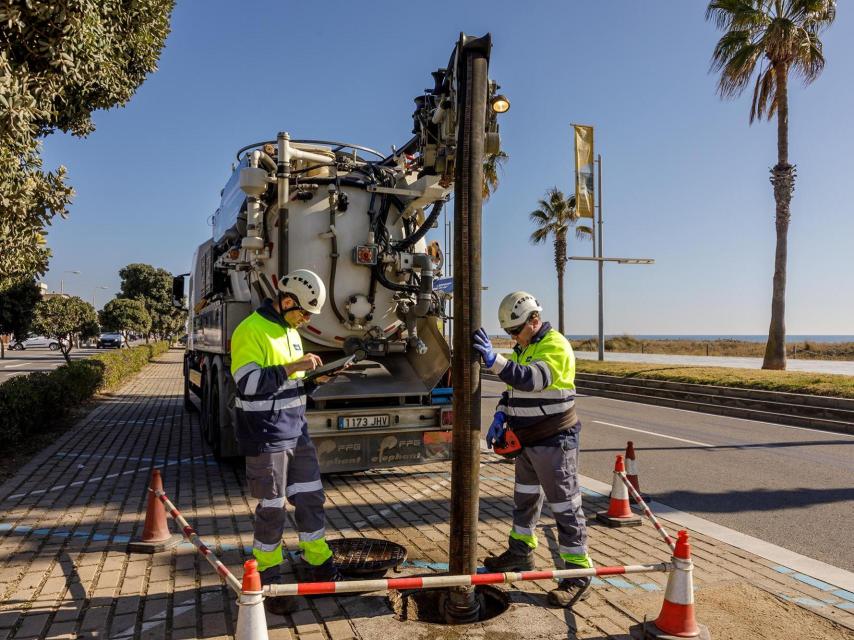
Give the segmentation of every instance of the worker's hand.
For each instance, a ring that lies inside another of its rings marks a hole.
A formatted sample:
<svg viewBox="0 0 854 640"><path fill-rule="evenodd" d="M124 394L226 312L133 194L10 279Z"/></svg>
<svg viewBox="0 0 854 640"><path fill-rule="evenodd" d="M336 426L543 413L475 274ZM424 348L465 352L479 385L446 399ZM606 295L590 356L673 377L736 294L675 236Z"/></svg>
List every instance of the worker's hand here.
<svg viewBox="0 0 854 640"><path fill-rule="evenodd" d="M494 444L500 441L503 436L505 429L505 424L506 416L504 412L499 411L494 414L494 418L492 423L490 426L486 436L486 444L489 449L493 448Z"/></svg>
<svg viewBox="0 0 854 640"><path fill-rule="evenodd" d="M310 353L284 367L288 376L300 371L310 371L322 365L322 361L320 357L315 354Z"/></svg>
<svg viewBox="0 0 854 640"><path fill-rule="evenodd" d="M487 368L491 368L496 359L497 355L490 340L484 329L480 328L473 334L473 346L475 350L479 352Z"/></svg>

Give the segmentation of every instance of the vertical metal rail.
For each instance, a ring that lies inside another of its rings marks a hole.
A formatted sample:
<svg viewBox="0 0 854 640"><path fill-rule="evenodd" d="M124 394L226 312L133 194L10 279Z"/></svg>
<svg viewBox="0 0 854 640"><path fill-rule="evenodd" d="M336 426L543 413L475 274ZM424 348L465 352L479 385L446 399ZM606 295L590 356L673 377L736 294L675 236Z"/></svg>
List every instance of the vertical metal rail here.
<svg viewBox="0 0 854 640"><path fill-rule="evenodd" d="M599 256L598 267L598 361L604 361L604 280L603 225L602 202L602 158L600 153L597 157L598 163L598 249Z"/></svg>
<svg viewBox="0 0 854 640"><path fill-rule="evenodd" d="M488 60L491 44L491 35L476 39L461 34L457 50L458 124L455 177L454 236L453 356L452 361L454 415L449 560L451 574L473 574L476 570L481 414L480 360L472 346L473 333L481 326L481 231L484 140L486 121ZM476 621L479 616L479 605L472 586L462 586L451 589L445 613L450 622L461 623Z"/></svg>

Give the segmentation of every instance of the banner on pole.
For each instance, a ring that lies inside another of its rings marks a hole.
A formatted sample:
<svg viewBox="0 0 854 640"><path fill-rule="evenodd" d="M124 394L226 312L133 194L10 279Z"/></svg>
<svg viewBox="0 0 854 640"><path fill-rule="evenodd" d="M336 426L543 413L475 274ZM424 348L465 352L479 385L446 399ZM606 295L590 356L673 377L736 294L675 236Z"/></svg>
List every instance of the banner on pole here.
<svg viewBox="0 0 854 640"><path fill-rule="evenodd" d="M594 130L592 126L580 125L573 125L574 133L575 167L575 184L576 208L578 216L593 218L595 202L594 191Z"/></svg>

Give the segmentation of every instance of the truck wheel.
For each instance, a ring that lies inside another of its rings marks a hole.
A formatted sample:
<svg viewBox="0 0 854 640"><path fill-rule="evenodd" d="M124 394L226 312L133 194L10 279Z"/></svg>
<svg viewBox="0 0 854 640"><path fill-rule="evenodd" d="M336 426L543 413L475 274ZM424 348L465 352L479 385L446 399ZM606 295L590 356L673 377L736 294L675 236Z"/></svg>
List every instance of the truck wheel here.
<svg viewBox="0 0 854 640"><path fill-rule="evenodd" d="M208 441L215 459L218 461L222 460L221 433L220 425L221 407L220 399L221 395L217 372L214 372L211 376L208 411Z"/></svg>
<svg viewBox="0 0 854 640"><path fill-rule="evenodd" d="M184 402L184 409L188 412L196 412L196 407L190 396L191 393L189 379L189 363L186 358L184 361Z"/></svg>

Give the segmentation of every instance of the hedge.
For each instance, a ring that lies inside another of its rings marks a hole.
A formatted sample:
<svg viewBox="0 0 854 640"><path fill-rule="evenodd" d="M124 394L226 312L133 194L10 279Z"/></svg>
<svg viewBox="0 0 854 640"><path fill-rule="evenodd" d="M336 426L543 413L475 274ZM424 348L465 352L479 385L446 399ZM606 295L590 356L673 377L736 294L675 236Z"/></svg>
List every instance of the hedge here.
<svg viewBox="0 0 854 640"><path fill-rule="evenodd" d="M0 448L5 448L21 442L32 434L40 433L62 424L72 410L93 397L96 393L110 391L141 370L151 359L168 350L168 342L156 342L149 344L102 354L95 355L87 359L75 360L50 372L38 372L12 378L0 384Z"/></svg>

